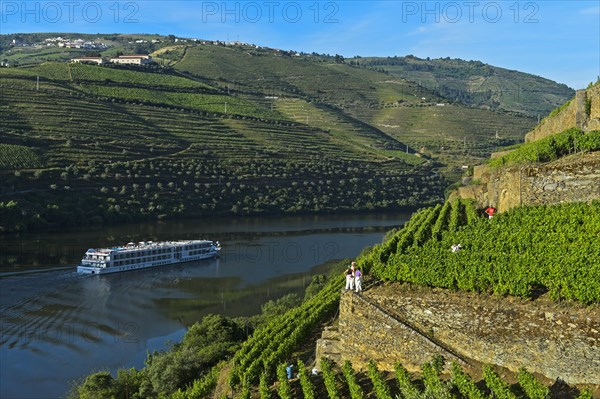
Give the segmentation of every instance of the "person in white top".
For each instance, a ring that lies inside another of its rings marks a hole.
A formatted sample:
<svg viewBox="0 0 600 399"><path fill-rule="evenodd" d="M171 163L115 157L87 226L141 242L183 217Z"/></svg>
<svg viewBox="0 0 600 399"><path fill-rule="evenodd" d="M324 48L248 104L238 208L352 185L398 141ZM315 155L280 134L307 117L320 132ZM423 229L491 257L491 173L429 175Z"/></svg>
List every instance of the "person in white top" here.
<svg viewBox="0 0 600 399"><path fill-rule="evenodd" d="M346 280L346 284L345 289L348 290L353 290L354 288L354 275L352 270L350 269L352 268L348 268L345 272Z"/></svg>
<svg viewBox="0 0 600 399"><path fill-rule="evenodd" d="M451 246L452 252L457 252L461 250L462 249L462 245L460 244L456 244Z"/></svg>

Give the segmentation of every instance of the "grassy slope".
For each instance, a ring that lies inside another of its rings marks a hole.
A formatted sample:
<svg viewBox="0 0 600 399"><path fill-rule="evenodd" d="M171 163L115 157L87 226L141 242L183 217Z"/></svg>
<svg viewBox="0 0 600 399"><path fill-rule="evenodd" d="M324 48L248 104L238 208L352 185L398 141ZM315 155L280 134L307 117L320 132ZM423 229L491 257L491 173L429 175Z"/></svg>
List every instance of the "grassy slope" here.
<svg viewBox="0 0 600 399"><path fill-rule="evenodd" d="M371 123L393 137L412 146L418 150L436 157L443 163L452 165L477 163L486 158L493 152L504 146L519 142L533 125L533 119L515 114L501 113L475 108L471 108L447 103L443 106L437 106L432 103L425 103L415 107L403 106L376 109L363 109L354 111L358 117Z"/></svg>
<svg viewBox="0 0 600 399"><path fill-rule="evenodd" d="M437 59L427 60L414 57L403 57L387 58L375 57L358 59L360 64L384 69L392 75L418 82L422 85L452 100L458 98L467 103L477 106L484 106L516 112L532 116L544 115L573 96L575 92L566 86L538 76L488 65L477 61L465 61L458 59Z"/></svg>

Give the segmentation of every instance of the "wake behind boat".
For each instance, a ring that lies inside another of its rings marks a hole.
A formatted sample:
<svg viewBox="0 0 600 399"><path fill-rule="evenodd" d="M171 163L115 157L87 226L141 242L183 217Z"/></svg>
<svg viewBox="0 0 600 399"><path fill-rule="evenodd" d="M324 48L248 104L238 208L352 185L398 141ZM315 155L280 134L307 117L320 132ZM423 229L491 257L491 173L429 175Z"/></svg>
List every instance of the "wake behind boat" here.
<svg viewBox="0 0 600 399"><path fill-rule="evenodd" d="M173 241L161 242L145 241L137 243L130 242L126 246L122 247L95 249L88 249L77 268L77 272L89 274L106 274L148 268L211 258L219 256L220 248L220 243L207 240L189 240L187 241Z"/></svg>

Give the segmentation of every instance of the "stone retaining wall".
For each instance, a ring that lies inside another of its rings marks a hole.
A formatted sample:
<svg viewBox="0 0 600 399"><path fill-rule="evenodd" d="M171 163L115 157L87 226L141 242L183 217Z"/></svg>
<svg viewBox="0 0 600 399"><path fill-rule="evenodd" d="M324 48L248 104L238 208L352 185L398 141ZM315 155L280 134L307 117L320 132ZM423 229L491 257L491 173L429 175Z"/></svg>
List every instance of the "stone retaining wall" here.
<svg viewBox="0 0 600 399"><path fill-rule="evenodd" d="M477 167L474 172L474 178L482 182L480 186L466 186L458 189L458 195L464 198L474 198L481 208L493 204L501 213L519 205L554 204L568 202L590 201L596 199L600 199L600 151L583 155L569 157L542 165L504 168L495 171L483 166Z"/></svg>
<svg viewBox="0 0 600 399"><path fill-rule="evenodd" d="M340 305L339 336L341 359L351 361L355 367L365 369L369 360L375 360L381 369L392 371L395 363L399 361L410 371L420 370L421 364L432 359L433 355L440 354L450 361L473 361L502 366L516 372L522 366L552 379L560 378L570 384L600 384L600 309L596 307L568 307L544 300L528 301L437 289L427 289L395 283L369 289L359 295L349 292L343 293Z"/></svg>

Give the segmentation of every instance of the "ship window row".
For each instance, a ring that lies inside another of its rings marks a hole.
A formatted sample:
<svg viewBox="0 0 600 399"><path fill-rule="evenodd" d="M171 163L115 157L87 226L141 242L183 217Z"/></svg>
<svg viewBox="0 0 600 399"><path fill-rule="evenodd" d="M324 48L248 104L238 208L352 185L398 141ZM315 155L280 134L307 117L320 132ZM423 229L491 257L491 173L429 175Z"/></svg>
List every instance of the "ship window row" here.
<svg viewBox="0 0 600 399"><path fill-rule="evenodd" d="M136 258L141 256L145 256L163 254L171 253L171 249L167 249L163 248L164 249L158 249L150 250L135 252L122 253L118 253L115 255L115 259L127 259Z"/></svg>
<svg viewBox="0 0 600 399"><path fill-rule="evenodd" d="M96 260L84 259L86 260L82 260L82 265L90 265L94 266L101 265L106 265L106 263L109 263L105 260Z"/></svg>
<svg viewBox="0 0 600 399"><path fill-rule="evenodd" d="M108 260L109 258L109 256L107 255L87 255L85 258L85 259L90 260Z"/></svg>
<svg viewBox="0 0 600 399"><path fill-rule="evenodd" d="M203 249L199 250L191 251L188 253L188 256L191 256L201 254L205 254L209 252L209 250L207 249Z"/></svg>
<svg viewBox="0 0 600 399"><path fill-rule="evenodd" d="M187 251L204 248L208 248L210 244L208 243L201 243L203 244L199 244L185 245L183 249Z"/></svg>
<svg viewBox="0 0 600 399"><path fill-rule="evenodd" d="M140 269L140 266L138 265L136 266L134 266L126 267L120 270L133 270ZM155 262L153 265L155 266L167 264L172 263L168 261L163 261L161 262ZM119 266L117 265L116 265L114 266Z"/></svg>
<svg viewBox="0 0 600 399"><path fill-rule="evenodd" d="M135 264L154 261L167 259L171 259L171 255L158 255L156 256L140 258L132 260L127 260L117 261L115 262L115 266L120 266L124 265Z"/></svg>

